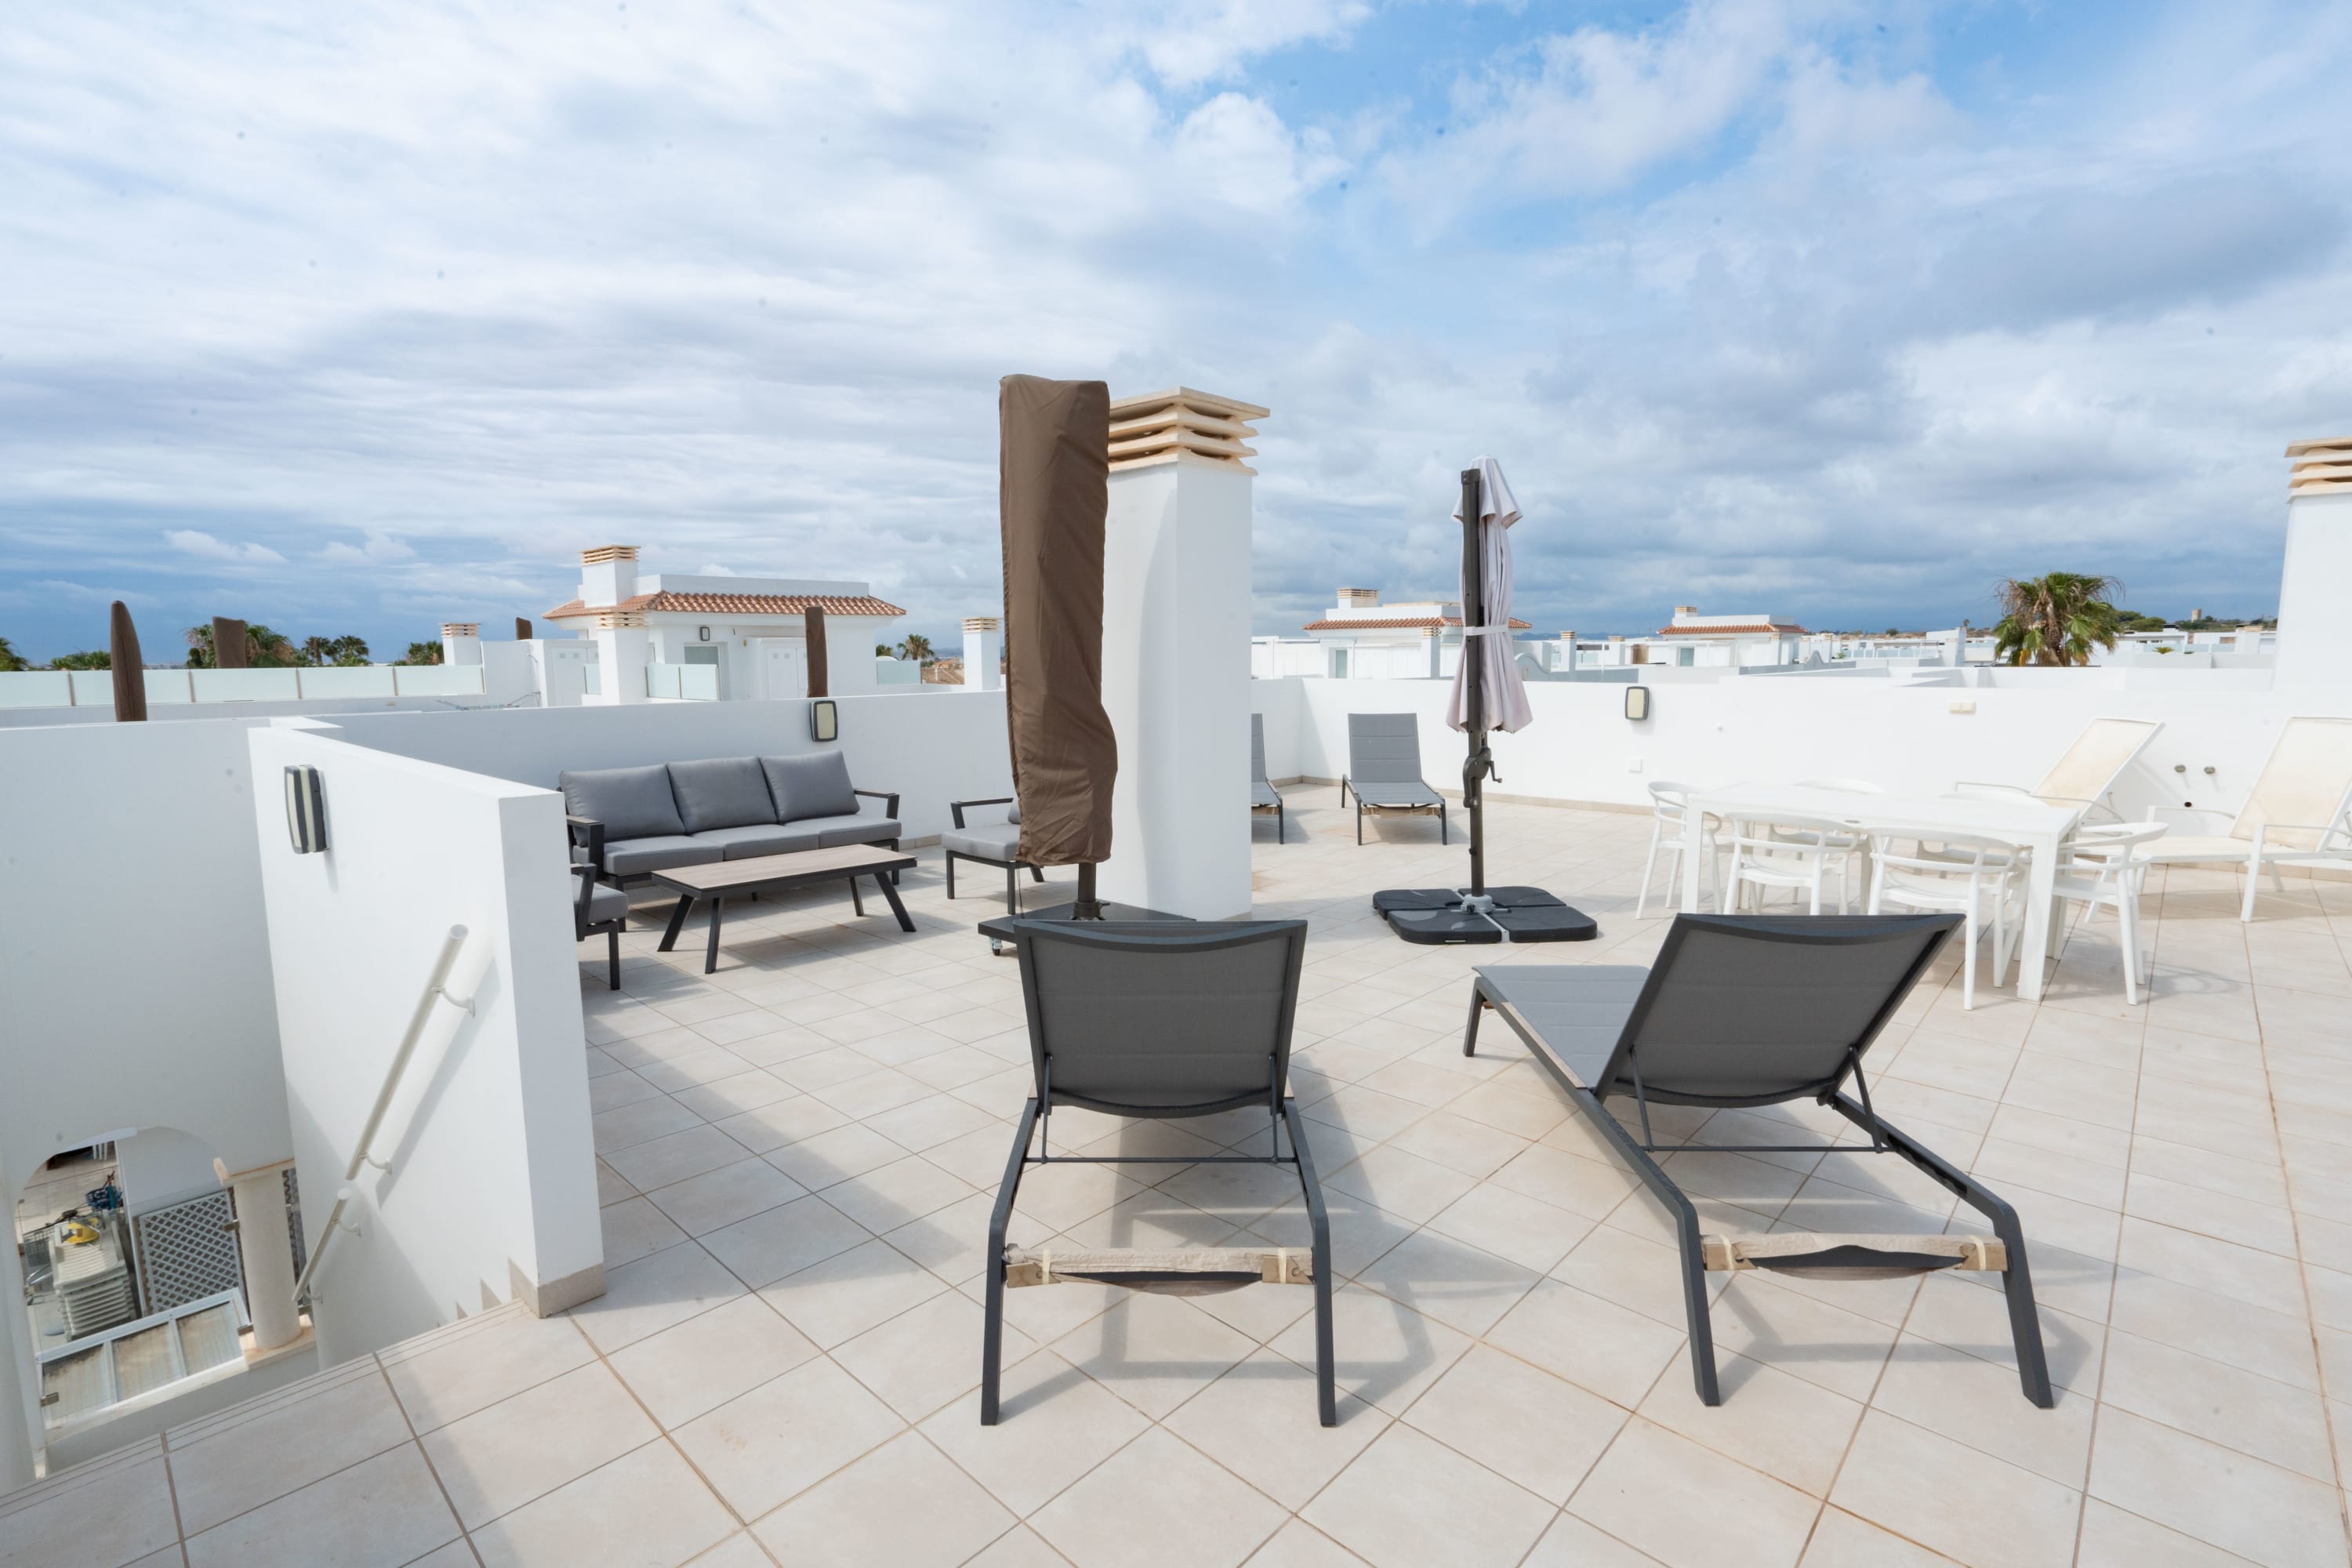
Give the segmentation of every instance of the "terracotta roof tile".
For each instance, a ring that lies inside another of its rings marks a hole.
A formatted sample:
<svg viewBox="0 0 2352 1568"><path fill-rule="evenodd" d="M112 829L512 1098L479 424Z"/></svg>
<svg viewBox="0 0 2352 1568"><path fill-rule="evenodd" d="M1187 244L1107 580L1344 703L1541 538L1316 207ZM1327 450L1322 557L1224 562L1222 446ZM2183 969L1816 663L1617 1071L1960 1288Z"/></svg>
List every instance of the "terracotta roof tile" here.
<svg viewBox="0 0 2352 1568"><path fill-rule="evenodd" d="M1659 636L1698 636L1784 634L1810 635L1800 626L1783 623L1753 623L1748 624L1682 626L1671 626L1661 630Z"/></svg>
<svg viewBox="0 0 2352 1568"><path fill-rule="evenodd" d="M887 618L906 616L905 609L870 595L856 596L661 592L636 595L614 606L586 606L577 598L545 613L542 618L561 619L597 615L611 610L722 615L801 615L813 606L823 608L827 615Z"/></svg>

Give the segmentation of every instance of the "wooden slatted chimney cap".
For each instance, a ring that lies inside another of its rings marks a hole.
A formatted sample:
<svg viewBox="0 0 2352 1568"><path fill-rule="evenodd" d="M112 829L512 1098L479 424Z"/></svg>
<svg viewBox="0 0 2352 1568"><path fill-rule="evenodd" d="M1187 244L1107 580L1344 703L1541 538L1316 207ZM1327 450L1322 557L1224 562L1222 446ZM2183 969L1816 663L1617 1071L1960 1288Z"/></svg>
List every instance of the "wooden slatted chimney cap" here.
<svg viewBox="0 0 2352 1568"><path fill-rule="evenodd" d="M645 611L614 609L598 612L595 616L594 626L600 629L643 627L648 624Z"/></svg>
<svg viewBox="0 0 2352 1568"><path fill-rule="evenodd" d="M2300 496L2352 492L2352 437L2294 442L2285 449L2292 465L2289 491L2290 500Z"/></svg>
<svg viewBox="0 0 2352 1568"><path fill-rule="evenodd" d="M1256 453L1247 443L1258 434L1250 422L1270 416L1265 407L1182 386L1115 400L1109 405L1111 471L1176 462L1186 455L1248 473L1256 472L1241 460Z"/></svg>
<svg viewBox="0 0 2352 1568"><path fill-rule="evenodd" d="M962 619L962 630L967 633L981 633L1001 631L1001 619L997 617L974 616Z"/></svg>
<svg viewBox="0 0 2352 1568"><path fill-rule="evenodd" d="M480 630L479 623L444 623L441 629L444 637L478 637Z"/></svg>
<svg viewBox="0 0 2352 1568"><path fill-rule="evenodd" d="M583 564L594 564L616 561L633 561L638 558L639 546L616 544L591 548L581 552Z"/></svg>

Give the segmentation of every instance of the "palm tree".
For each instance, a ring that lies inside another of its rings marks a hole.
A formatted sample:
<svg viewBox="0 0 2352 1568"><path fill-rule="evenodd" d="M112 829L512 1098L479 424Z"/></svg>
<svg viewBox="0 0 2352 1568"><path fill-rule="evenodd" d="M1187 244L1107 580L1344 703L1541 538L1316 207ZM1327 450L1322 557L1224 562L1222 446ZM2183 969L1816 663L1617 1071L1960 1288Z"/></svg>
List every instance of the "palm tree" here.
<svg viewBox="0 0 2352 1568"><path fill-rule="evenodd" d="M408 646L405 657L394 662L407 666L439 665L443 658L443 646L438 642L412 641Z"/></svg>
<svg viewBox="0 0 2352 1568"><path fill-rule="evenodd" d="M335 638L327 644L325 652L336 666L362 666L370 661L370 650L365 641L356 635L346 635Z"/></svg>
<svg viewBox="0 0 2352 1568"><path fill-rule="evenodd" d="M10 672L20 671L27 668L26 662L15 650L6 637L0 636L0 672Z"/></svg>
<svg viewBox="0 0 2352 1568"><path fill-rule="evenodd" d="M54 670L99 670L110 668L111 657L110 649L79 651L57 656L52 660L48 668Z"/></svg>
<svg viewBox="0 0 2352 1568"><path fill-rule="evenodd" d="M934 656L933 648L928 638L920 634L909 633L898 646L898 656L902 659L913 661L920 664L929 661Z"/></svg>
<svg viewBox="0 0 2352 1568"><path fill-rule="evenodd" d="M313 636L304 639L300 647L300 662L307 667L317 667L326 665L331 659L332 645L331 640L322 637Z"/></svg>
<svg viewBox="0 0 2352 1568"><path fill-rule="evenodd" d="M2121 582L2111 576L2054 572L2037 578L2003 580L1997 588L2004 616L1996 627L1996 657L2013 666L2033 665L2063 667L2087 665L2094 646L2113 649L2121 631L2121 616L2107 596L2121 590Z"/></svg>
<svg viewBox="0 0 2352 1568"><path fill-rule="evenodd" d="M248 662L255 667L290 667L299 663L299 651L290 638L256 622L248 626L247 636Z"/></svg>

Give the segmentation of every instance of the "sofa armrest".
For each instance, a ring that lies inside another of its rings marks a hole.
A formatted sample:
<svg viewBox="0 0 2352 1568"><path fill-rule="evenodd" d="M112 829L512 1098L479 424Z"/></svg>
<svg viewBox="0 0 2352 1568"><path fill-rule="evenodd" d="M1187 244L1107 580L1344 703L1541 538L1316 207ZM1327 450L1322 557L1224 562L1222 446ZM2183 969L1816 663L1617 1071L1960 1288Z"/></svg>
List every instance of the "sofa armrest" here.
<svg viewBox="0 0 2352 1568"><path fill-rule="evenodd" d="M576 848L585 850L587 857L586 864L600 873L603 868L605 842L605 826L601 820L568 815L565 819L571 844ZM582 896L584 904L586 895Z"/></svg>
<svg viewBox="0 0 2352 1568"><path fill-rule="evenodd" d="M593 864L583 862L569 868L579 880L573 902L575 941L583 940L598 868Z"/></svg>
<svg viewBox="0 0 2352 1568"><path fill-rule="evenodd" d="M993 798L956 801L950 803L955 826L960 830L967 826L963 813L967 807L1001 804L1011 805L1015 797L992 797Z"/></svg>
<svg viewBox="0 0 2352 1568"><path fill-rule="evenodd" d="M853 795L884 801L884 816L895 819L898 817L900 795L895 792L881 792L861 789L853 789Z"/></svg>

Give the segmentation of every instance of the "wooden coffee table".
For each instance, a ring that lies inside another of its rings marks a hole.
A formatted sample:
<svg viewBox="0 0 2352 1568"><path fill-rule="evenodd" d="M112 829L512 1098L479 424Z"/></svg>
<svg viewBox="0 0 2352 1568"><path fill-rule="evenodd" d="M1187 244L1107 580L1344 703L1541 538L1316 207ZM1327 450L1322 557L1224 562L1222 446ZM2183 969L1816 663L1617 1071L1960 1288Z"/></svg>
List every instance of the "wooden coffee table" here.
<svg viewBox="0 0 2352 1568"><path fill-rule="evenodd" d="M710 909L705 973L715 973L725 900L766 891L778 891L825 881L847 881L856 914L865 913L856 879L872 876L904 931L916 930L892 881L893 873L918 865L916 858L886 847L860 845L755 857L653 872L651 881L681 895L658 948L662 952L671 951L694 902L708 902Z"/></svg>

